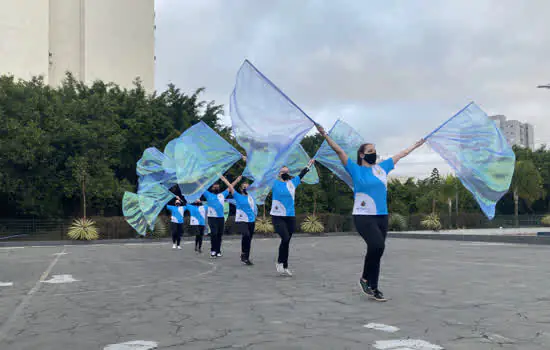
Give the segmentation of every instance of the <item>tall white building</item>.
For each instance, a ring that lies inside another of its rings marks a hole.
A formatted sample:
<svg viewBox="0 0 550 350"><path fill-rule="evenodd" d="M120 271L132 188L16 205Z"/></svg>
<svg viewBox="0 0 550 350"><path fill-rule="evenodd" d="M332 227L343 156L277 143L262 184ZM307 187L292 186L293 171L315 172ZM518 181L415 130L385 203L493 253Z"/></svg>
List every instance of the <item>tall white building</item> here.
<svg viewBox="0 0 550 350"><path fill-rule="evenodd" d="M515 145L522 146L527 148L534 149L534 129L532 125L527 123L522 123L516 120L507 120L504 115L495 115L490 117L502 131L507 140L510 145Z"/></svg>
<svg viewBox="0 0 550 350"><path fill-rule="evenodd" d="M11 74L18 78L29 80L32 76L42 75L48 84L57 85L63 80L67 71L71 72L77 79L89 84L96 80L116 83L126 88L130 88L135 78L140 78L146 90L152 92L154 88L154 69L155 65L154 40L155 25L154 0L0 0L0 74Z"/></svg>

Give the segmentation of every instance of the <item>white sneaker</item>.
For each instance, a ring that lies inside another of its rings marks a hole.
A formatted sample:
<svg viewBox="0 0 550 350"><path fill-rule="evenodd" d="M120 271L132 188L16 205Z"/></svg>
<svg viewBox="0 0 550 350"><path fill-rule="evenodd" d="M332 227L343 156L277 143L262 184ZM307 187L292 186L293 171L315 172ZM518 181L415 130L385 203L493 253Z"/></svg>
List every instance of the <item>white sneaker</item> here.
<svg viewBox="0 0 550 350"><path fill-rule="evenodd" d="M287 268L286 270L285 268L283 273L290 277L294 276L293 275L291 271Z"/></svg>
<svg viewBox="0 0 550 350"><path fill-rule="evenodd" d="M175 249L176 249L176 244L173 244L172 248Z"/></svg>
<svg viewBox="0 0 550 350"><path fill-rule="evenodd" d="M285 269L284 268L282 263L276 263L276 269L279 274L284 274Z"/></svg>
<svg viewBox="0 0 550 350"><path fill-rule="evenodd" d="M221 253L217 253L216 257L217 256L218 257L222 257L222 254Z"/></svg>
<svg viewBox="0 0 550 350"><path fill-rule="evenodd" d="M178 247L176 248L181 250L183 248L180 246L176 246Z"/></svg>

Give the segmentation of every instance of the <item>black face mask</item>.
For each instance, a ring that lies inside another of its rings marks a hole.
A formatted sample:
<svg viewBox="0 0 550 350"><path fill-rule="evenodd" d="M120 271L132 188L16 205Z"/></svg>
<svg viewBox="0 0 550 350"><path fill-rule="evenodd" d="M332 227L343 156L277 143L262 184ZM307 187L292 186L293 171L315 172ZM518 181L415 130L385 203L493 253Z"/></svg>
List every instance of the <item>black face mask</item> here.
<svg viewBox="0 0 550 350"><path fill-rule="evenodd" d="M287 181L291 179L291 176L287 173L283 173L282 175L281 173L281 178L283 181Z"/></svg>
<svg viewBox="0 0 550 350"><path fill-rule="evenodd" d="M203 204L201 203L192 203L192 205L197 206L199 206Z"/></svg>
<svg viewBox="0 0 550 350"><path fill-rule="evenodd" d="M245 195L247 195L248 194L247 189L242 189L241 192Z"/></svg>
<svg viewBox="0 0 550 350"><path fill-rule="evenodd" d="M363 158L368 164L372 165L376 163L377 158L377 154L375 153L371 153L369 154L365 154Z"/></svg>
<svg viewBox="0 0 550 350"><path fill-rule="evenodd" d="M212 189L212 193L217 194L221 193L220 192L220 189L218 188L214 188L216 189Z"/></svg>

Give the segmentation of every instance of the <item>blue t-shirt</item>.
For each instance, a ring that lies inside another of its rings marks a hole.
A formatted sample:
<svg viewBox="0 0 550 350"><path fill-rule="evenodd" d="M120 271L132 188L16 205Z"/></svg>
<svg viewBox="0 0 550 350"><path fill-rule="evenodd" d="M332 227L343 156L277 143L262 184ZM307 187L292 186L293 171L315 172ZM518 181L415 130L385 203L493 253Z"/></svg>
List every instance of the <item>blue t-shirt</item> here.
<svg viewBox="0 0 550 350"><path fill-rule="evenodd" d="M257 208L254 200L251 195L244 195L237 192L233 192L233 197L235 201L236 209L236 215L235 222L245 222L250 223L255 222L257 212Z"/></svg>
<svg viewBox="0 0 550 350"><path fill-rule="evenodd" d="M272 191L272 206L270 214L273 216L287 216L291 217L295 216L295 192L296 188L300 185L301 181L300 177L297 176L287 182L277 180L273 186Z"/></svg>
<svg viewBox="0 0 550 350"><path fill-rule="evenodd" d="M175 206L167 205L167 209L171 212L171 222L183 224L184 222L184 213L185 207L183 206Z"/></svg>
<svg viewBox="0 0 550 350"><path fill-rule="evenodd" d="M219 218L224 218L224 203L226 198L229 194L229 190L226 190L221 193L217 194L207 191L202 195L207 199L208 209L208 217Z"/></svg>
<svg viewBox="0 0 550 350"><path fill-rule="evenodd" d="M189 204L185 205L185 210L189 211L190 215L190 225L193 226L205 226L206 222L206 218L207 206L203 205L198 206Z"/></svg>
<svg viewBox="0 0 550 350"><path fill-rule="evenodd" d="M354 186L354 202L353 215L388 215L387 202L387 176L390 171L394 169L394 163L392 157L382 162L371 167L366 167L358 165L349 158L345 168L352 178Z"/></svg>

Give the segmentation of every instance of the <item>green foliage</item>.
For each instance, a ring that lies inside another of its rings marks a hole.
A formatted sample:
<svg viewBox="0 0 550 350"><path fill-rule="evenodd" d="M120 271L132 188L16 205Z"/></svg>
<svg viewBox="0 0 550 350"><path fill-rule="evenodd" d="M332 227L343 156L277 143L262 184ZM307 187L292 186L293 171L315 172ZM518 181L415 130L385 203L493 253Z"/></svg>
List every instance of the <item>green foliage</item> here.
<svg viewBox="0 0 550 350"><path fill-rule="evenodd" d="M408 225L407 218L404 216L398 213L391 213L389 217L389 227L390 231L403 231L407 230Z"/></svg>
<svg viewBox="0 0 550 350"><path fill-rule="evenodd" d="M422 227L429 230L438 231L441 229L441 225L439 216L440 215L433 213L426 216L425 217L421 222Z"/></svg>
<svg viewBox="0 0 550 350"><path fill-rule="evenodd" d="M322 233L324 230L324 226L323 224L317 216L311 215L312 216L307 216L305 220L301 223L301 231L305 233Z"/></svg>
<svg viewBox="0 0 550 350"><path fill-rule="evenodd" d="M94 220L81 218L82 219L75 219L73 223L70 227L68 233L69 238L76 240L95 240L99 238L99 234Z"/></svg>
<svg viewBox="0 0 550 350"><path fill-rule="evenodd" d="M261 233L274 233L274 228L270 220L266 218L257 218L255 227L255 231Z"/></svg>
<svg viewBox="0 0 550 350"><path fill-rule="evenodd" d="M546 226L550 226L550 215L546 215L546 216L542 218L541 223L542 225Z"/></svg>
<svg viewBox="0 0 550 350"><path fill-rule="evenodd" d="M162 217L158 217L156 221L155 220L154 230L148 232L148 236L152 238L157 239L163 238L168 236L168 230L169 232L168 224L164 221Z"/></svg>

